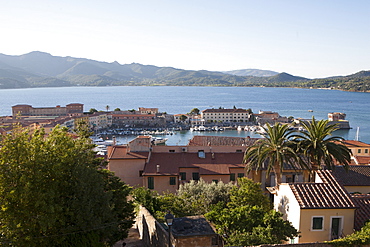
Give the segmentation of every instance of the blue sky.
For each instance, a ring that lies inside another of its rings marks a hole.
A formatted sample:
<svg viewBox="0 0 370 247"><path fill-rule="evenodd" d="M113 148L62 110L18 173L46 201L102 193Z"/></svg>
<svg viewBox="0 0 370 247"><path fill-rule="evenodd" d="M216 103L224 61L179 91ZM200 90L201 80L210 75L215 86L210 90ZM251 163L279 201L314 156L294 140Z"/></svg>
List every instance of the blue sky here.
<svg viewBox="0 0 370 247"><path fill-rule="evenodd" d="M19 55L34 51L44 51L56 56L65 56L80 57L109 62L115 61L124 64L132 62L160 66L167 66L184 69L220 71L252 68L271 70L311 78L317 78L350 74L363 70L370 70L370 1L318 0L305 1L281 0L153 0L108 0L104 1L88 0L65 0L61 1L31 0L0 0L0 53L11 55Z"/></svg>

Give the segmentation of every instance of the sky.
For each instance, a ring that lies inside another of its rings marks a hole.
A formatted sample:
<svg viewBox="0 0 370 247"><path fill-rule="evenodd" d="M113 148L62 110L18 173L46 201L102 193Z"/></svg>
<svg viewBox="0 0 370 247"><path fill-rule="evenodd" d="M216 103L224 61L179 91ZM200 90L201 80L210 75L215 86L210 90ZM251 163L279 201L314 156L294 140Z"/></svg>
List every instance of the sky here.
<svg viewBox="0 0 370 247"><path fill-rule="evenodd" d="M370 1L366 0L309 0L145 0L10 0L0 0L0 53L8 55L20 55L35 51L47 52L54 56L69 56L123 64L135 63L191 70L225 71L243 69L261 69L287 73L308 78L319 78L352 74L362 70L370 70Z"/></svg>

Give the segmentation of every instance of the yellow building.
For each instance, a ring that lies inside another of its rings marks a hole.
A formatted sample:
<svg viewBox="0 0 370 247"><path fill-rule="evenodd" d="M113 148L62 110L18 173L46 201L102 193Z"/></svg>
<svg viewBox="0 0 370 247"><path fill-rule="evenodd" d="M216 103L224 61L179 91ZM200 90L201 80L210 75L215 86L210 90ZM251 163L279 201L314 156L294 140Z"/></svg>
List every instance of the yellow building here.
<svg viewBox="0 0 370 247"><path fill-rule="evenodd" d="M295 228L300 231L301 238L295 238L292 242L296 243L321 242L339 238L353 233L355 221L355 211L357 207L347 192L336 180L330 171L325 170L317 171L316 183L282 183L274 192L274 208L283 214L284 219L290 221Z"/></svg>

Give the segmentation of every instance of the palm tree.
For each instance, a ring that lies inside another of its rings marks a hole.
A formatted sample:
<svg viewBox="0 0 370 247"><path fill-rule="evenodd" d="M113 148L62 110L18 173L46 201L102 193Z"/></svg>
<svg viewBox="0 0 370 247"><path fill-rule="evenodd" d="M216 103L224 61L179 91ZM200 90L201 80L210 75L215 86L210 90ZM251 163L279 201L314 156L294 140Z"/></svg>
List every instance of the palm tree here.
<svg viewBox="0 0 370 247"><path fill-rule="evenodd" d="M109 111L110 107L109 105L105 105L107 106L105 107L107 112Z"/></svg>
<svg viewBox="0 0 370 247"><path fill-rule="evenodd" d="M335 164L343 165L347 170L351 160L351 150L342 143L343 138L336 136L332 136L332 133L337 129L337 125L333 124L329 124L329 120L324 120L316 121L313 116L311 122L301 122L304 131L301 132L300 135L294 135L294 139L298 143L297 147L298 147L297 151L305 156L312 170L313 171L321 169L323 163L327 169L331 170L335 168ZM311 173L310 181L314 181L314 174Z"/></svg>
<svg viewBox="0 0 370 247"><path fill-rule="evenodd" d="M294 166L295 168L297 164L302 165L300 158L296 153L296 143L290 140L290 136L292 135L294 131L289 129L289 126L286 124L282 125L276 122L275 125L271 126L269 124L265 125L268 127L263 127L265 131L264 137L251 146L247 148L244 157L243 161L247 166L248 173L253 169L257 170L264 167L265 162L267 165L267 174L268 176L272 171L275 175L275 182L277 186L281 183L282 172L284 168L284 164L288 164Z"/></svg>

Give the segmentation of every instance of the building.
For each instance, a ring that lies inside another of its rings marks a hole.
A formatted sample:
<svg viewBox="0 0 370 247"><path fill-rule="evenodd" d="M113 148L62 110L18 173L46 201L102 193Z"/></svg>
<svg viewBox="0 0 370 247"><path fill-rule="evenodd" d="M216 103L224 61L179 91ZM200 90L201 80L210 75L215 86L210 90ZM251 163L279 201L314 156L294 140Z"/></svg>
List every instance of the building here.
<svg viewBox="0 0 370 247"><path fill-rule="evenodd" d="M90 128L95 130L99 129L106 128L110 127L112 124L112 115L108 113L104 112L96 112L88 116L89 126Z"/></svg>
<svg viewBox="0 0 370 247"><path fill-rule="evenodd" d="M208 123L215 122L213 123L220 122L249 122L251 117L250 111L249 111L245 109L206 109L201 112L201 118L206 122L204 123Z"/></svg>
<svg viewBox="0 0 370 247"><path fill-rule="evenodd" d="M295 238L292 242L297 243L320 242L332 240L353 233L355 221L355 212L357 207L346 190L335 179L330 171L322 170L317 172L317 176L314 183L283 183L277 189L272 191L274 195L274 208L283 214L284 219L290 221L295 228L300 231L301 238Z"/></svg>
<svg viewBox="0 0 370 247"><path fill-rule="evenodd" d="M258 114L253 114L256 123L260 125L264 125L264 124L268 123L271 125L272 125L276 122L284 123L288 123L288 119L289 118L280 116L277 112L267 111L262 111L260 110Z"/></svg>
<svg viewBox="0 0 370 247"><path fill-rule="evenodd" d="M26 116L77 116L83 114L83 104L77 103L73 103L66 105L66 107L57 106L55 107L33 107L30 105L18 105L12 106L12 114L13 118L21 117Z"/></svg>
<svg viewBox="0 0 370 247"><path fill-rule="evenodd" d="M158 108L149 108L139 107L139 112L142 114L155 114L159 113L159 112Z"/></svg>
<svg viewBox="0 0 370 247"><path fill-rule="evenodd" d="M369 149L370 151L370 144L365 143L360 141L350 140L344 140L343 143L345 145L351 150L353 156L370 156Z"/></svg>
<svg viewBox="0 0 370 247"><path fill-rule="evenodd" d="M345 120L346 116L346 114L338 112L334 112L332 113L328 113L328 116L329 124L336 124L339 129L350 129L350 125L348 120Z"/></svg>
<svg viewBox="0 0 370 247"><path fill-rule="evenodd" d="M215 136L196 136L191 140L187 146L153 146L151 142L151 137L147 136L141 136L131 141L127 146L114 146L108 148L108 169L115 172L116 175L131 186L143 186L157 191L161 193L167 191L175 192L179 187L180 184L195 180L203 179L208 182L216 181L214 182L222 181L226 183L237 180L237 178L246 176L243 158L246 147L252 144L257 139L251 138L223 137Z"/></svg>

